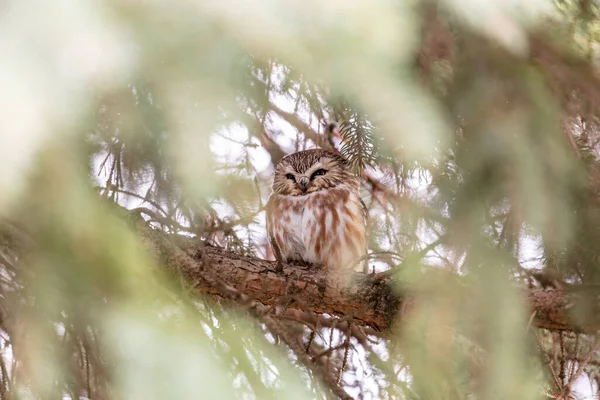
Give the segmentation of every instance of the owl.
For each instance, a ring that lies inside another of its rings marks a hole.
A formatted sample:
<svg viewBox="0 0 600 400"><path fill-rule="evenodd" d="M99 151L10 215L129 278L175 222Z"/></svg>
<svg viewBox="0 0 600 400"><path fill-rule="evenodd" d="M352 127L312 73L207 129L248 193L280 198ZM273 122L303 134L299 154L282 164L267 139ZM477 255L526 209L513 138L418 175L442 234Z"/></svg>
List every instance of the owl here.
<svg viewBox="0 0 600 400"><path fill-rule="evenodd" d="M351 270L367 270L366 262L360 258L366 255L367 247L367 211L359 193L359 181L350 169L348 162L341 155L321 149L313 149L298 152L285 156L276 166L271 194L266 207L267 232L275 255L279 262L301 261L323 266L330 273L342 279L350 276Z"/></svg>

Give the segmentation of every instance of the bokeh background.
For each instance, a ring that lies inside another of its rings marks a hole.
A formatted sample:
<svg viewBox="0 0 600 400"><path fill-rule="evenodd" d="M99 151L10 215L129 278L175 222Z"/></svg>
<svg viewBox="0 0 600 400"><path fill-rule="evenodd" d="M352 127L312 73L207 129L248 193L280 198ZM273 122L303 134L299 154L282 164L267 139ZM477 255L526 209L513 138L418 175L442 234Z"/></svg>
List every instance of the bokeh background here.
<svg viewBox="0 0 600 400"><path fill-rule="evenodd" d="M336 398L340 389L355 399L597 399L600 356L595 332L551 331L537 328L522 292L529 287L576 291L582 299L570 308L575 321L596 318L600 279L599 49L600 13L597 1L501 0L326 1L90 0L0 0L0 399L191 399ZM401 290L419 300L412 317L380 335L361 336L334 326L287 326L304 344L309 340L327 362L324 372L305 360L266 323L222 299L194 294L165 268L165 261L146 244L140 228L264 259L273 259L265 233L264 210L274 165L287 153L316 147L342 152L362 180L361 192L370 212L369 262L373 272L392 271ZM338 133L326 134L326 122L336 120L342 125Z"/></svg>

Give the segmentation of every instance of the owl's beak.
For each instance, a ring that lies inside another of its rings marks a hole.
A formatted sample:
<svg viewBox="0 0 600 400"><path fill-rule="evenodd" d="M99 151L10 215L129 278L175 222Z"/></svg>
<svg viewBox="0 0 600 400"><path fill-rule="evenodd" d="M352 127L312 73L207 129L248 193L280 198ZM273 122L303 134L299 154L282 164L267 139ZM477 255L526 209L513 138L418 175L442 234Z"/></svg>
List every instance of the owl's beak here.
<svg viewBox="0 0 600 400"><path fill-rule="evenodd" d="M307 190L309 182L310 181L302 179L299 181L299 185L303 193L305 194Z"/></svg>

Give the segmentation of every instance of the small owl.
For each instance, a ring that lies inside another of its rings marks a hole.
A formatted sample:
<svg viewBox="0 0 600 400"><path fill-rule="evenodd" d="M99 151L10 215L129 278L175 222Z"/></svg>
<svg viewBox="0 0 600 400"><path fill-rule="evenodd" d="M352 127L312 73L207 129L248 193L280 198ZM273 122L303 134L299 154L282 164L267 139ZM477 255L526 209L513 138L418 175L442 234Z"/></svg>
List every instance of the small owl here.
<svg viewBox="0 0 600 400"><path fill-rule="evenodd" d="M367 210L359 194L359 182L350 169L347 161L338 154L319 149L314 149L294 153L284 157L276 167L272 189L266 208L267 231L275 255L279 262L300 261L321 265L331 273L342 279L351 275L352 269L366 271L366 262L360 260L367 252Z"/></svg>

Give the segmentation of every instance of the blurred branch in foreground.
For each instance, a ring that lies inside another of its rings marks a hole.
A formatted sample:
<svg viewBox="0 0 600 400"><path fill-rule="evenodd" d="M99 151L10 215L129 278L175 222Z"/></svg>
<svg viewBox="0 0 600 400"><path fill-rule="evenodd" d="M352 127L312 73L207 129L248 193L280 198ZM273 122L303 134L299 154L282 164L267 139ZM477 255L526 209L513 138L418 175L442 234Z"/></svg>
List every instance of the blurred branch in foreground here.
<svg viewBox="0 0 600 400"><path fill-rule="evenodd" d="M600 10L594 1L340 1L115 1L97 2L66 0L57 3L31 0L0 3L0 379L0 398L143 399L328 399L583 399L598 395L600 384L600 245ZM360 196L368 211L368 275L357 275L358 286L343 291L317 268L289 264L276 274L265 228L265 210L276 164L287 154L316 147L346 156L360 182Z"/></svg>

